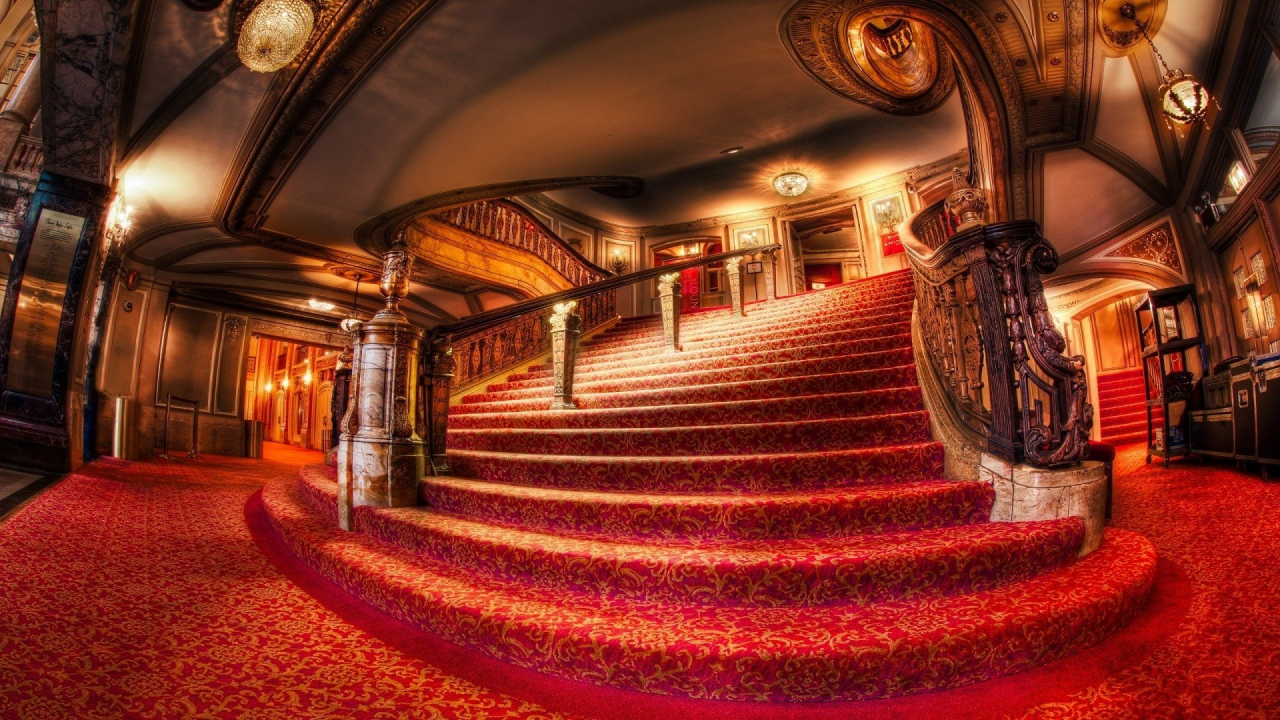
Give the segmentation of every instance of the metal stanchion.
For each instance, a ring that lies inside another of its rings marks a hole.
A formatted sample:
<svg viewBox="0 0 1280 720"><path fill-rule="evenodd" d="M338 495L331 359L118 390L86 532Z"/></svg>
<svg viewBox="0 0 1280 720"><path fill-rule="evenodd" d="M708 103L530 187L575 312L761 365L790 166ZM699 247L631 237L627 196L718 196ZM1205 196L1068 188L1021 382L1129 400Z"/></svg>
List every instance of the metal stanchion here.
<svg viewBox="0 0 1280 720"><path fill-rule="evenodd" d="M170 393L166 395L166 407L163 437L163 450L160 457L169 460L173 459L169 454L169 427L171 408L174 401L190 404L192 407L193 417L191 449L187 454L187 458L202 458L198 451L199 445L198 429L199 425L199 406L198 401L175 396Z"/></svg>

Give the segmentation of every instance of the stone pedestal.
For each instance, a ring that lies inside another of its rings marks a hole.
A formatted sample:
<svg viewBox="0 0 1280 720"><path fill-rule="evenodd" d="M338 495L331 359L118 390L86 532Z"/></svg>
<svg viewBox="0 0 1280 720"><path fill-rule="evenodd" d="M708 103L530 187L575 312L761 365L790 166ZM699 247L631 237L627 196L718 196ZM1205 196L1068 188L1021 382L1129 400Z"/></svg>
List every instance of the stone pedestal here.
<svg viewBox="0 0 1280 720"><path fill-rule="evenodd" d="M681 305L682 301L681 294L682 286L679 282L680 273L671 273L659 277L659 292L664 332L665 351L669 353L679 351L679 329Z"/></svg>
<svg viewBox="0 0 1280 720"><path fill-rule="evenodd" d="M1074 516L1083 519L1086 527L1085 539L1080 551L1082 557L1101 547L1105 522L1106 478L1103 462L1087 461L1075 466L1056 469L1042 469L1023 464L1013 465L988 454L983 454L979 465L979 479L992 484L995 490L995 499L991 519L998 522L1011 522L1055 519Z"/></svg>
<svg viewBox="0 0 1280 720"><path fill-rule="evenodd" d="M363 505L386 507L417 505L419 483L425 470L425 443L417 418L418 368L423 332L411 324L399 310L399 299L408 292L410 258L401 246L387 252L381 287L388 306L360 327L360 341L354 349L351 406L343 422L343 434L338 445L339 525L349 530L351 508Z"/></svg>

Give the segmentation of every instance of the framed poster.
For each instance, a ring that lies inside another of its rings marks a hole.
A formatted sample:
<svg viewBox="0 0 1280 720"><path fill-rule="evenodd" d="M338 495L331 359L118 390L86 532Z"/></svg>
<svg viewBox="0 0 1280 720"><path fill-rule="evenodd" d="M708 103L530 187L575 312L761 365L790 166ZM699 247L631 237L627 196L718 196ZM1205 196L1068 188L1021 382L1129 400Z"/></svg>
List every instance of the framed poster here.
<svg viewBox="0 0 1280 720"><path fill-rule="evenodd" d="M895 194L872 201L870 205L875 231L880 241L882 254L886 257L903 253L905 251L898 230L899 225L904 221L906 216L901 194Z"/></svg>

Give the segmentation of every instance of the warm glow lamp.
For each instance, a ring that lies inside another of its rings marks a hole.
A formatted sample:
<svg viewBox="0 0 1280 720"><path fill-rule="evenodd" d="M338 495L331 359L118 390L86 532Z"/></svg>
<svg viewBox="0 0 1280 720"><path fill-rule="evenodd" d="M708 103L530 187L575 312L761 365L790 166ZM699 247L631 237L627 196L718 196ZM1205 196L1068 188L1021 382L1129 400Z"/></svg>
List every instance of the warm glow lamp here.
<svg viewBox="0 0 1280 720"><path fill-rule="evenodd" d="M806 176L798 172L788 172L776 176L773 181L773 187L780 194L786 197L794 197L803 193L808 187L809 181Z"/></svg>
<svg viewBox="0 0 1280 720"><path fill-rule="evenodd" d="M1208 127L1207 115L1211 101L1216 107L1217 103L1205 87L1191 75L1179 70L1171 70L1148 34L1145 26L1137 19L1136 8L1132 3L1125 3L1119 10L1121 16L1132 21L1151 48L1164 71L1163 83L1159 89L1161 100L1161 109L1167 124L1171 129L1176 124L1179 128L1202 122Z"/></svg>
<svg viewBox="0 0 1280 720"><path fill-rule="evenodd" d="M242 26L237 46L237 51L244 65L254 72L276 72L291 63L305 46L314 28L315 15L311 5L303 0L263 0L249 15Z"/></svg>

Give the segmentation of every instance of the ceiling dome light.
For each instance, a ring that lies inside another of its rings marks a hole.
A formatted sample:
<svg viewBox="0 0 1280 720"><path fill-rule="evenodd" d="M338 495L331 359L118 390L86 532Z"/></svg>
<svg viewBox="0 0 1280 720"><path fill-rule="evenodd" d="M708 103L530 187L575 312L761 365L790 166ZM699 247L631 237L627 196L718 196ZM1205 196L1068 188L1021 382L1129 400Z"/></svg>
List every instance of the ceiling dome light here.
<svg viewBox="0 0 1280 720"><path fill-rule="evenodd" d="M313 298L308 300L308 304L311 309L319 311L332 311L335 307L334 303Z"/></svg>
<svg viewBox="0 0 1280 720"><path fill-rule="evenodd" d="M773 187L780 194L786 197L795 197L800 195L808 188L809 180L805 175L797 172L788 172L779 175L773 179Z"/></svg>
<svg viewBox="0 0 1280 720"><path fill-rule="evenodd" d="M745 146L735 146L727 149L722 150L720 154L725 155L732 155L737 154L741 152L745 149Z"/></svg>
<svg viewBox="0 0 1280 720"><path fill-rule="evenodd" d="M237 52L244 65L254 72L275 72L287 66L303 49L313 30L315 18L312 6L303 0L263 0L249 15L243 24L237 46Z"/></svg>

